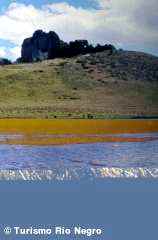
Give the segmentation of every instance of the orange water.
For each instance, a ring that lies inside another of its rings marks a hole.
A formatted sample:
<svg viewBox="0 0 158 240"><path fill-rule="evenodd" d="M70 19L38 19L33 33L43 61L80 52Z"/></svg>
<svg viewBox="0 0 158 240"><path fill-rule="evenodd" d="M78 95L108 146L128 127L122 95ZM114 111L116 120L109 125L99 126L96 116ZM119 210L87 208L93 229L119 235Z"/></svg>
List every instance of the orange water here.
<svg viewBox="0 0 158 240"><path fill-rule="evenodd" d="M82 143L105 142L121 142L148 141L153 139L151 138L141 138L129 137L125 138L120 136L108 136L108 134L113 135L113 134L134 133L151 133L158 132L158 120L71 120L63 119L57 120L23 119L0 119L0 134L22 134L22 138L16 138L10 139L9 137L4 140L0 141L0 143L17 144L42 145L70 144L71 143ZM39 135L42 134L42 137Z"/></svg>
<svg viewBox="0 0 158 240"><path fill-rule="evenodd" d="M69 119L71 120L63 119L57 120L23 119L0 119L0 133L22 133L31 134L35 133L56 134L100 134L133 133L158 132L158 120L75 120Z"/></svg>

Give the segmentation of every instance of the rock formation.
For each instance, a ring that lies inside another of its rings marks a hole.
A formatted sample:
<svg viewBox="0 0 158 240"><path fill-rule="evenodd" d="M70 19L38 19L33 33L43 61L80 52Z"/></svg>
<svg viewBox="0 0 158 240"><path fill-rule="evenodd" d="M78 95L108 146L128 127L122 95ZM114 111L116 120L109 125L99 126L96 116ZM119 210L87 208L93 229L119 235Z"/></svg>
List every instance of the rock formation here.
<svg viewBox="0 0 158 240"><path fill-rule="evenodd" d="M110 54L111 53L115 50L114 46L110 45L106 45L102 46L98 44L96 47L89 45L88 41L86 40L78 40L72 41L69 43L63 42L55 32L51 31L48 33L46 33L41 30L37 30L37 32L36 30L31 38L29 38L25 39L22 45L21 58L16 61L21 62L32 62L41 61L47 59L52 59L58 57L72 57L81 54L91 53L104 51L105 50L110 50Z"/></svg>
<svg viewBox="0 0 158 240"><path fill-rule="evenodd" d="M52 32L46 33L41 30L37 30L33 35L31 38L29 38L25 39L22 45L22 55L21 53L22 61L25 62L31 62L38 61L50 58L56 57L56 52L59 48L60 46L60 40L58 36L55 32Z"/></svg>

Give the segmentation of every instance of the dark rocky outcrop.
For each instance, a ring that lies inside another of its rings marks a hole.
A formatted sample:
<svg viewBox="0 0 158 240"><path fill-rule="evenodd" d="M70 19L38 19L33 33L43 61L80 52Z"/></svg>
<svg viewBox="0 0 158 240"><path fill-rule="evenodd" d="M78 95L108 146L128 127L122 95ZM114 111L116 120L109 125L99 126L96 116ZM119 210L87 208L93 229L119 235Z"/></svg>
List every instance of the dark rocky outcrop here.
<svg viewBox="0 0 158 240"><path fill-rule="evenodd" d="M11 61L5 58L0 58L0 65L7 65L11 64Z"/></svg>
<svg viewBox="0 0 158 240"><path fill-rule="evenodd" d="M60 40L58 36L55 32L52 32L46 33L41 30L37 30L33 35L31 38L25 39L22 45L22 53L21 57L23 62L32 62L46 59L51 58L56 56L56 51L59 49L60 45Z"/></svg>
<svg viewBox="0 0 158 240"><path fill-rule="evenodd" d="M111 45L106 45L102 46L98 44L96 47L93 46L89 44L87 40L78 40L72 41L69 43L63 42L55 32L51 31L48 33L46 33L41 30L38 30L33 34L34 35L30 38L25 39L22 45L21 58L16 61L19 62L32 62L41 61L47 59L51 59L59 57L72 57L81 54L100 52L105 50L109 50L109 53L112 53L115 49L115 47Z"/></svg>

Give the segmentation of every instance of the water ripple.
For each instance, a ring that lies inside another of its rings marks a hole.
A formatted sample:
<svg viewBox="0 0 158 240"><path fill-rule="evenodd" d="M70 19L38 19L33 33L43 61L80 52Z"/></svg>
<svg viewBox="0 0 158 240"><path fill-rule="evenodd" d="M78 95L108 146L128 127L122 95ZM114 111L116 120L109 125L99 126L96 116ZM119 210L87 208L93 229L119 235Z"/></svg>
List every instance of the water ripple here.
<svg viewBox="0 0 158 240"><path fill-rule="evenodd" d="M145 135L141 134L142 139L143 138L148 136L149 140L143 141L121 142L117 141L111 142L101 142L81 144L73 144L59 145L57 146L53 145L45 146L32 145L0 144L0 169L3 170L49 170L58 169L61 171L62 168L83 169L87 171L92 168L94 169L101 168L158 168L158 133L154 134L149 134ZM140 134L133 134L132 137L140 139ZM15 135L11 138L22 137ZM6 137L1 135L0 139ZM124 136L129 138L129 135Z"/></svg>

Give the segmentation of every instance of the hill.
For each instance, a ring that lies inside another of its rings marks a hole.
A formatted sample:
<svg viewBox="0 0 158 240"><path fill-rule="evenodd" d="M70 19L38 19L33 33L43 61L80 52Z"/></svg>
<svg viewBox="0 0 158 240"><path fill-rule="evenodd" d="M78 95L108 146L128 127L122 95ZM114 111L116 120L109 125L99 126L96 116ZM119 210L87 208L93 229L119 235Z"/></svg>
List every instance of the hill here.
<svg viewBox="0 0 158 240"><path fill-rule="evenodd" d="M151 55L137 52L117 51L110 55L108 51L95 53L77 56L72 58L65 58L50 60L34 63L16 64L0 67L0 118L58 118L62 117L75 118L93 118L126 117L158 116L158 58Z"/></svg>

